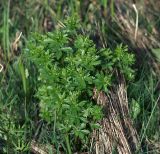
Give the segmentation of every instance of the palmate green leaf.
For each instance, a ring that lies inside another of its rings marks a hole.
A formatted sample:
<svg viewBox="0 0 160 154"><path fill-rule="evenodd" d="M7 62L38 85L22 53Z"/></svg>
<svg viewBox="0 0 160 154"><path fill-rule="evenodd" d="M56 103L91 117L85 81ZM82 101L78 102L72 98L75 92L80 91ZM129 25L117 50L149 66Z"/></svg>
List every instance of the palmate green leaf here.
<svg viewBox="0 0 160 154"><path fill-rule="evenodd" d="M73 54L73 49L70 47L62 47L61 50L65 52L65 54L66 52L68 56L69 55Z"/></svg>
<svg viewBox="0 0 160 154"><path fill-rule="evenodd" d="M54 40L50 38L46 38L45 40L44 38L44 43L47 44L54 43Z"/></svg>
<svg viewBox="0 0 160 154"><path fill-rule="evenodd" d="M96 123L92 123L94 124L91 124L91 127L94 131L94 129L98 129L101 128L100 124Z"/></svg>
<svg viewBox="0 0 160 154"><path fill-rule="evenodd" d="M102 72L99 73L98 74L97 72L96 77L94 81L95 84L98 89L99 90L104 89L102 90L107 91L107 87L111 84L111 76L109 75L107 76Z"/></svg>
<svg viewBox="0 0 160 154"><path fill-rule="evenodd" d="M89 134L90 132L91 131L87 130L83 129L85 130L80 130L81 133L85 135Z"/></svg>
<svg viewBox="0 0 160 154"><path fill-rule="evenodd" d="M78 35L76 39L75 38L75 42L74 45L76 49L82 49L78 51L81 52L84 48L85 52L86 53L87 53L89 48L91 48L93 49L89 51L92 51L90 52L91 56L93 52L94 54L95 52L94 48L95 50L95 46L92 40L89 39L89 37L81 35Z"/></svg>
<svg viewBox="0 0 160 154"><path fill-rule="evenodd" d="M59 60L62 56L63 55L62 50L58 50L58 48L55 54L57 60Z"/></svg>
<svg viewBox="0 0 160 154"><path fill-rule="evenodd" d="M71 17L66 19L64 22L65 25L64 30L65 32L70 34L73 35L77 33L76 30L79 29L80 25L81 27L78 15L74 14L76 15L71 16Z"/></svg>

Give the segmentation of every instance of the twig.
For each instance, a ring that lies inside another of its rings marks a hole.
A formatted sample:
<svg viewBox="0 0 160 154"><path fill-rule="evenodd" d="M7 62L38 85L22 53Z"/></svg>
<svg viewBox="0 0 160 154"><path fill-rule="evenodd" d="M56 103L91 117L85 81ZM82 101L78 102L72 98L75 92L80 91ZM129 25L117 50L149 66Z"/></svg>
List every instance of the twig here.
<svg viewBox="0 0 160 154"><path fill-rule="evenodd" d="M21 31L19 35L14 42L15 45L20 39L22 34L22 33Z"/></svg>

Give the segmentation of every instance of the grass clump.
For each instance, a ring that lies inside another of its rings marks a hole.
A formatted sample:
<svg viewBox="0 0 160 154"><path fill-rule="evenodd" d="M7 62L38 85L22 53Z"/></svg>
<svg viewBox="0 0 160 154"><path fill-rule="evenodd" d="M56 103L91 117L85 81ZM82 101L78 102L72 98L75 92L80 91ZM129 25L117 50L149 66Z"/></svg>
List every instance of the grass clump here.
<svg viewBox="0 0 160 154"><path fill-rule="evenodd" d="M65 23L63 28L47 33L46 35L34 34L28 43L26 53L28 59L32 61L38 70L38 89L35 96L39 99L40 114L39 115L47 124L50 131L54 134L51 142L58 147L63 145L63 149L69 153L77 150L84 151L88 150L89 146L89 138L93 130L100 127L98 121L102 119L103 115L101 107L97 105L92 98L93 94L93 89L96 88L100 91L108 92L108 90L116 79L115 74L116 70L122 73L129 80L133 79L134 75L134 71L130 68L134 62L134 55L127 53L127 48L120 45L113 52L109 49L102 48L104 49L97 50L93 41L87 36L80 34L79 22L73 18L69 18Z"/></svg>
<svg viewBox="0 0 160 154"><path fill-rule="evenodd" d="M159 143L160 134L160 130L158 128L160 118L159 105L158 103L160 95L159 96L159 91L156 89L159 78L153 73L153 69L146 63L143 64L139 70L136 77L136 81L133 83L129 85L128 90L129 101L131 102L130 105L131 116L135 124L138 133L140 137L139 147L142 147L143 153L159 153L159 149L156 143ZM146 61L147 59L145 56L144 60Z"/></svg>

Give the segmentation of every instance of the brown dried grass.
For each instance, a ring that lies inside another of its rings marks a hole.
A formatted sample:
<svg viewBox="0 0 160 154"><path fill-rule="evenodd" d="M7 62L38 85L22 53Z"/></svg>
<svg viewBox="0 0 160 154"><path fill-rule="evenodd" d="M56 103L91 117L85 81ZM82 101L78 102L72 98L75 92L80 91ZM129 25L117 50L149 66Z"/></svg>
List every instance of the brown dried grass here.
<svg viewBox="0 0 160 154"><path fill-rule="evenodd" d="M112 89L108 95L106 95L102 92L96 93L95 94L94 98L96 99L98 104L103 106L103 108L105 116L103 119L100 123L102 127L102 128L95 132L94 132L93 136L94 144L94 149L96 154L112 154L113 151L117 151L120 154L132 154L138 147L138 136L136 131L130 118L129 113L128 102L126 88L125 82L123 78L119 79L119 84Z"/></svg>

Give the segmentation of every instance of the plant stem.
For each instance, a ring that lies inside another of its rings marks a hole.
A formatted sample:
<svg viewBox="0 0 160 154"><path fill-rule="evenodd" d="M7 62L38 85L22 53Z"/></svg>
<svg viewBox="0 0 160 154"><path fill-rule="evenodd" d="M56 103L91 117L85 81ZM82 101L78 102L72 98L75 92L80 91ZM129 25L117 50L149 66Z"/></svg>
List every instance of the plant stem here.
<svg viewBox="0 0 160 154"><path fill-rule="evenodd" d="M68 134L66 134L65 139L67 147L68 154L72 154L70 145L69 141L69 137Z"/></svg>

